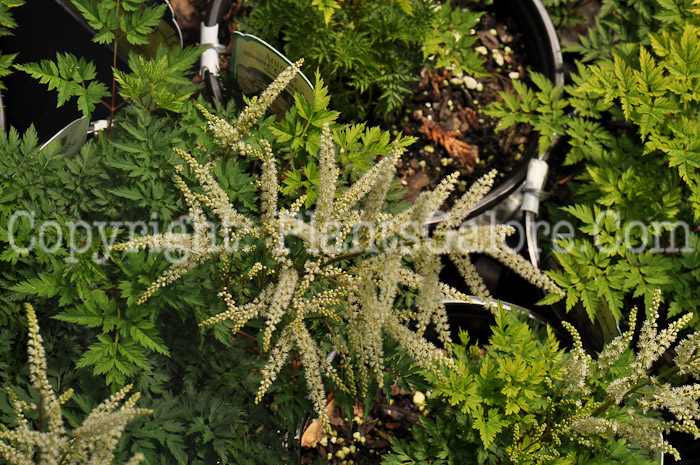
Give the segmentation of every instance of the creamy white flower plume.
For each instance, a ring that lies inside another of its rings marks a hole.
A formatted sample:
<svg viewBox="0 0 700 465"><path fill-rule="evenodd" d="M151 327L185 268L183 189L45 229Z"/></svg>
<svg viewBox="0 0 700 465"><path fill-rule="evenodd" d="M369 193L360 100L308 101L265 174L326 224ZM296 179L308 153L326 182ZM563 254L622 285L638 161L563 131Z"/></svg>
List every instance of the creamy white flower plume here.
<svg viewBox="0 0 700 465"><path fill-rule="evenodd" d="M330 124L322 127L319 152L319 182L313 216L301 213L306 198L297 199L287 210L279 208L287 199L279 196L282 173L270 142L263 140L251 148L251 128L298 69L297 64L283 73L259 99L253 99L235 123L229 124L200 108L217 140L235 152L255 156L260 160L259 211L246 217L237 211L211 172L214 160L201 166L188 152L174 149L188 165L200 187L190 188L180 176L174 179L187 201L193 234L153 235L115 246L114 250L151 247L183 253L185 260L173 266L149 286L140 303L202 263L213 261L219 296L225 304L225 311L202 322L202 326L229 320L236 332L255 319L262 320L262 347L268 358L256 400L260 400L288 361L293 350L297 352L317 416L326 420L324 379L349 392L364 392L371 378L383 383L385 339L392 338L421 365L441 377L440 365L457 368L444 351L419 336L431 324L438 332L440 341L449 350L449 332L443 299L470 299L466 295L438 281L441 254L455 255L465 277L480 295L488 294L465 254L481 251L495 256L548 290L555 288L547 278L533 270L528 262L505 248L504 239L513 229L503 226L456 229L457 221L490 187L493 175L486 176L463 197L452 222L439 227L436 235L428 235L424 222L440 208L456 184L458 173L448 176L434 191L421 194L416 205L394 215L382 211L403 149L397 140L389 153L349 186L342 184ZM336 339L343 376L325 358L317 328ZM416 308L400 308L399 290L414 290L421 293ZM248 246L231 252L226 246L243 242ZM221 226L216 234L209 226L213 217ZM419 333L408 328L415 323Z"/></svg>
<svg viewBox="0 0 700 465"><path fill-rule="evenodd" d="M72 395L72 389L57 397L47 378L47 362L36 315L32 306L25 304L29 329L29 340L28 347L31 385L38 391L41 400L39 406L27 404L19 400L12 390L8 392L18 418L18 426L11 431L4 427L0 432L0 457L15 465L112 465L115 450L126 424L139 415L152 413L151 410L134 407L140 395L134 394L128 399L124 400L132 386L128 385L93 410L79 427L70 432L65 429L61 407ZM24 411L42 409L41 413L47 420L45 431L31 431ZM126 465L138 465L145 457L138 452L128 461Z"/></svg>
<svg viewBox="0 0 700 465"><path fill-rule="evenodd" d="M332 212L338 176L338 169L336 165L335 151L333 143L333 139L328 122L324 123L320 140L319 157L319 179L318 196L312 226L317 227L332 218Z"/></svg>

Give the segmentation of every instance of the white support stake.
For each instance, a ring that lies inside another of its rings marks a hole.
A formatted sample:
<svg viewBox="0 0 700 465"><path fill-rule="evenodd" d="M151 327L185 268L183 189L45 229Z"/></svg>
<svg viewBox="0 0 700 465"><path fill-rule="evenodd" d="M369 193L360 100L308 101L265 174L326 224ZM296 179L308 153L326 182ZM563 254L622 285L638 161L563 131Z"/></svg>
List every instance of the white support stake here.
<svg viewBox="0 0 700 465"><path fill-rule="evenodd" d="M202 22L200 29L200 44L208 46L210 47L202 53L201 57L200 74L203 74L207 70L216 77L219 73L219 55L218 48L219 44L218 39L219 25L207 26Z"/></svg>
<svg viewBox="0 0 700 465"><path fill-rule="evenodd" d="M548 163L539 159L531 159L528 165L528 168L525 187L523 189L523 198L521 208L522 211L528 211L538 215L539 207L540 200L544 194L543 190L548 172Z"/></svg>

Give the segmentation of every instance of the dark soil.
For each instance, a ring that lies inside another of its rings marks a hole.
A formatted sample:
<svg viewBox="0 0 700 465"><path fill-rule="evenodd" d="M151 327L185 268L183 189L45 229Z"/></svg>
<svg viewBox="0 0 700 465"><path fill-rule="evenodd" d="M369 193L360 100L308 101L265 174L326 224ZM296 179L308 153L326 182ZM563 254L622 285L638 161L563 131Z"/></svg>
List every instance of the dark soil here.
<svg viewBox="0 0 700 465"><path fill-rule="evenodd" d="M347 463L351 460L357 465L375 465L381 462L381 457L391 451L390 438L410 439L412 427L419 423L419 418L424 415L414 403L412 395L403 393L394 392L390 401L382 394L378 392L368 417L361 419L357 417L353 419L338 416L338 408L335 409L335 416L331 416L332 436L313 447L302 448L301 455L301 464L308 465L317 463L317 457L322 457L324 463L331 465Z"/></svg>
<svg viewBox="0 0 700 465"><path fill-rule="evenodd" d="M398 166L398 173L408 190L407 199L414 200L422 188L433 188L446 176L457 170L461 173L457 196L473 182L494 168L499 172L496 183L510 174L524 158L530 146L531 127L522 123L505 131L495 132L498 120L484 114L483 109L501 98L499 92L513 93L512 76L517 75L516 79L526 79L524 51L517 45L523 43L513 25L507 21L499 21L494 14L486 12L475 31L481 37L474 46L485 52L485 67L490 75L485 77L455 76L450 70L442 69L435 71L423 70L420 81L413 84L415 92L412 98L406 101L403 115L391 122L391 128L420 139L403 156ZM452 200L448 200L447 207L451 206Z"/></svg>

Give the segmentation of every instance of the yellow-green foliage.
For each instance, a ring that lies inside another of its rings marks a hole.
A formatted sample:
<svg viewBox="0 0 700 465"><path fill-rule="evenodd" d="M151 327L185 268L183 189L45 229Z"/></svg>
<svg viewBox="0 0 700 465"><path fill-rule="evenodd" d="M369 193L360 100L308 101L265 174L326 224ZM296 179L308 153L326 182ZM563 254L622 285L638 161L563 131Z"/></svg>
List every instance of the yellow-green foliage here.
<svg viewBox="0 0 700 465"><path fill-rule="evenodd" d="M657 323L661 294L657 292L640 331L636 350L632 346L636 323L636 308L632 312L629 330L609 343L595 360L583 350L580 337L573 327L566 325L575 340L571 350L562 349L549 327L532 329L525 316L503 311L497 314L493 334L484 348L468 345L468 334L462 334L462 344L456 347L455 354L459 372L448 372L448 382L433 378L435 400L430 407L436 420L425 420L426 432L414 432L414 442L393 440L394 452L384 461L385 465L410 464L427 452L450 463L513 464L567 464L652 463L653 454L661 450L678 459L678 451L661 437L664 432L679 431L700 437L698 401L700 397L700 384L674 385L670 380L678 373L700 379L700 331L677 342L679 333L693 316L687 313L660 332ZM658 376L651 369L653 364L672 346L676 350L674 365ZM675 417L667 422L661 418L662 411Z"/></svg>

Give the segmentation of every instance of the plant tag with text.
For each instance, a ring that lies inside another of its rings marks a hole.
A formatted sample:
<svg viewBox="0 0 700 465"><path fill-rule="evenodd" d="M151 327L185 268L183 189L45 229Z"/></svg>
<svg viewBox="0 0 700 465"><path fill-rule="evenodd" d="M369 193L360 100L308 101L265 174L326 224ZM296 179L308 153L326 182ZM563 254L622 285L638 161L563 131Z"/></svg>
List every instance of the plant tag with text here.
<svg viewBox="0 0 700 465"><path fill-rule="evenodd" d="M230 70L235 81L243 93L248 96L260 94L280 73L293 64L288 58L263 40L253 35L241 33L237 31L234 36L231 59ZM301 93L308 101L313 101L313 86L309 80L303 73L299 72L290 83L281 95L276 100L271 107L271 111L277 115L282 115L294 105L293 93Z"/></svg>
<svg viewBox="0 0 700 465"><path fill-rule="evenodd" d="M41 146L41 150L53 143L60 143L62 147L62 152L66 158L72 158L80 149L85 143L87 139L87 133L89 125L89 121L85 116L70 123L57 133L48 141Z"/></svg>

